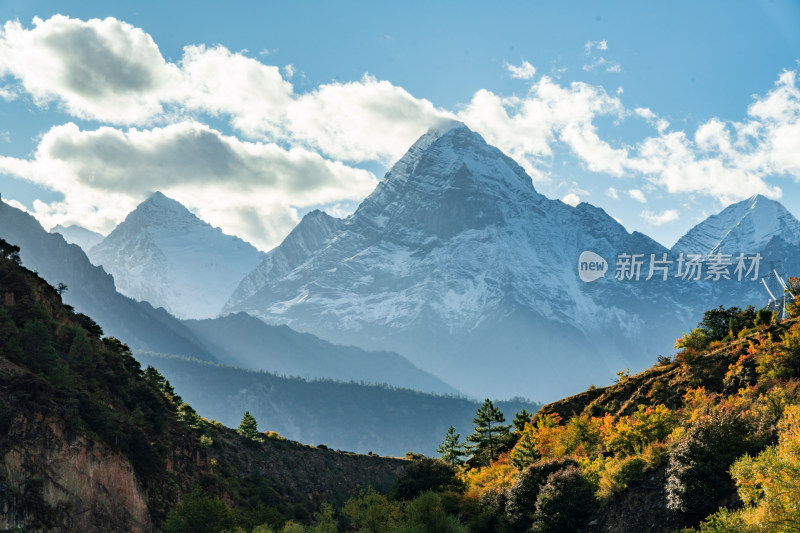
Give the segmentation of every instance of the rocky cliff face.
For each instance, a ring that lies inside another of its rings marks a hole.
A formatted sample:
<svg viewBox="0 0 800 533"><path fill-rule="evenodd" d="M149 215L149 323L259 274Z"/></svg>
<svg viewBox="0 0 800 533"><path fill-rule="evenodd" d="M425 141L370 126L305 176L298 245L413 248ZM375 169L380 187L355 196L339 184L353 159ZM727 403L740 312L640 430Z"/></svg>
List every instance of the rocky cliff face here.
<svg viewBox="0 0 800 533"><path fill-rule="evenodd" d="M153 529L147 499L131 465L126 458L83 436L71 439L66 438L58 419L39 416L33 420L21 415L16 417L8 434L14 444L3 454L2 482L0 528L7 530L29 527L71 531L99 532L116 531L147 532Z"/></svg>

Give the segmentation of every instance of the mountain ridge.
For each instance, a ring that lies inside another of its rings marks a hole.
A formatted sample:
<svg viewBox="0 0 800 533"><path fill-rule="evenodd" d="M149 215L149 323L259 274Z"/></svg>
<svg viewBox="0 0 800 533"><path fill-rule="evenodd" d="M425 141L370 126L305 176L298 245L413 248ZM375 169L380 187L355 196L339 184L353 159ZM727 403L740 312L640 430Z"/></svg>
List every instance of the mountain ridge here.
<svg viewBox="0 0 800 533"><path fill-rule="evenodd" d="M299 333L286 326L271 326L245 313L237 313L211 319L181 321L214 353L220 361L250 370L263 371L278 375L300 377L306 379L329 379L389 385L440 394L453 394L459 392L440 379L415 367L406 358L391 352L369 352L355 347L335 345L308 333Z"/></svg>

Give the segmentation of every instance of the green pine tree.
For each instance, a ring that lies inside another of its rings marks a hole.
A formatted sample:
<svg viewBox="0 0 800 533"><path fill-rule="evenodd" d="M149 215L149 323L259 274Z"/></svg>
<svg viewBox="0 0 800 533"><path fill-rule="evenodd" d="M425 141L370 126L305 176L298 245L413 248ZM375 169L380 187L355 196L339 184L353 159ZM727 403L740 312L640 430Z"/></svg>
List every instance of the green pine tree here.
<svg viewBox="0 0 800 533"><path fill-rule="evenodd" d="M521 433L524 429L525 424L531 421L533 415L524 408L516 414L513 420L513 425L516 431Z"/></svg>
<svg viewBox="0 0 800 533"><path fill-rule="evenodd" d="M532 425L527 430L522 430L519 440L511 452L509 458L512 465L519 470L523 470L530 465L540 460L541 456L534 435L534 429Z"/></svg>
<svg viewBox="0 0 800 533"><path fill-rule="evenodd" d="M441 459L454 465L458 465L463 464L463 457L467 454L463 443L459 443L460 434L455 433L455 428L451 425L444 440L437 449L437 451L440 455Z"/></svg>
<svg viewBox="0 0 800 533"><path fill-rule="evenodd" d="M257 421L247 410L243 416L242 420L237 430L240 435L247 440L254 443L263 441L257 427Z"/></svg>
<svg viewBox="0 0 800 533"><path fill-rule="evenodd" d="M475 443L469 447L477 454L487 452L489 461L493 461L497 455L499 445L503 443L509 434L510 424L504 424L505 418L503 414L498 408L494 407L491 401L487 398L483 404L476 413L476 417L472 420L475 424L475 432L471 435L467 437L467 441Z"/></svg>

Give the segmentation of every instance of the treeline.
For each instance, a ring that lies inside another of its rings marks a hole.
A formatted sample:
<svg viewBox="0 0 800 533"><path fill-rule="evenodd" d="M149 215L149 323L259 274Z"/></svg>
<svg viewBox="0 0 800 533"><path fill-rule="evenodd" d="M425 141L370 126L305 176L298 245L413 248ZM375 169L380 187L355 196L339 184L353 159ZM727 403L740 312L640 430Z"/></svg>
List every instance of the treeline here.
<svg viewBox="0 0 800 533"><path fill-rule="evenodd" d="M262 429L276 432L292 440L310 444L325 444L330 448L362 453L401 456L410 451L432 456L450 425L463 432L470 431L474 414L480 404L465 397L428 394L401 388L326 380L307 381L299 378L288 378L226 366L210 364L175 356L167 356L149 353L137 353L136 357L144 365L151 365L159 369L181 395L204 417L217 420L231 427L237 427L245 410L253 414ZM535 412L541 405L519 398L497 403L502 410L515 413L524 409Z"/></svg>

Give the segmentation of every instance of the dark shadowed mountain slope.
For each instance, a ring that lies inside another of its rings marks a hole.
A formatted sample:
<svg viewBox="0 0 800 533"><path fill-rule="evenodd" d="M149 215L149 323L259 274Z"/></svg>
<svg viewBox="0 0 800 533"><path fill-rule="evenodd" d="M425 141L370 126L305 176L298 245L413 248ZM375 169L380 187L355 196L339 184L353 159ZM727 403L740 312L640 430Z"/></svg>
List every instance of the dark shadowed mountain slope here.
<svg viewBox="0 0 800 533"><path fill-rule="evenodd" d="M0 238L21 247L21 258L25 266L36 271L53 286L63 282L68 286L63 295L65 303L73 306L77 311L91 316L103 329L105 333L125 340L132 348L179 354L206 360L216 360L187 328L163 309L155 309L149 304L135 301L116 292L113 278L101 268L93 265L77 245L67 243L61 235L46 232L33 217L0 201Z"/></svg>

